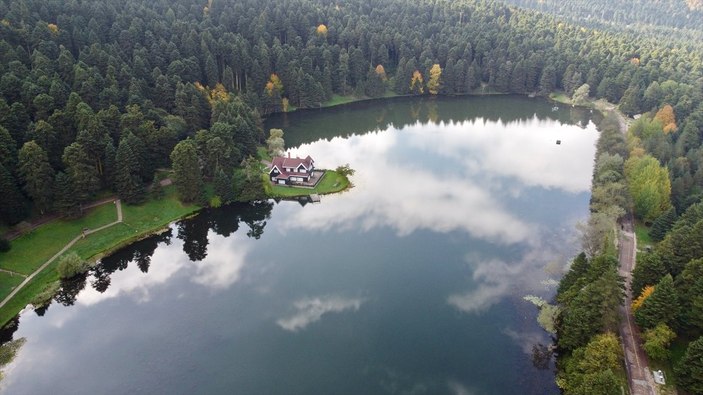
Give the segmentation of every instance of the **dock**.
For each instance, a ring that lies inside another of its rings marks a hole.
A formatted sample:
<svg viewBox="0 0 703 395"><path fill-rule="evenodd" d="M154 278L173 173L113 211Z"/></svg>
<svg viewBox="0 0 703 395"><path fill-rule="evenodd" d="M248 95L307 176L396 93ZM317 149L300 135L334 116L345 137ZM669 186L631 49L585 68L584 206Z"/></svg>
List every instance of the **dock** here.
<svg viewBox="0 0 703 395"><path fill-rule="evenodd" d="M319 194L311 194L310 197L311 202L315 203L319 203L321 200L321 198Z"/></svg>

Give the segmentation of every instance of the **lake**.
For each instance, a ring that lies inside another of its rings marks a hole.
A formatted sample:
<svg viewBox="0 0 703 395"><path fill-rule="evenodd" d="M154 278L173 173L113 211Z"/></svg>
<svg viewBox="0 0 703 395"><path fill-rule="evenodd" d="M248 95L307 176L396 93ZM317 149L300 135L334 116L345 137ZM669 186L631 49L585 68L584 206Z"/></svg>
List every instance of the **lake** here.
<svg viewBox="0 0 703 395"><path fill-rule="evenodd" d="M334 108L277 115L267 120L265 128L282 127L291 155L312 156L318 168L331 168L348 163L355 171L353 188L338 195L323 196L320 204L291 201L239 204L203 212L197 217L173 224L169 230L125 248L108 257L87 275L66 283L47 309L22 313L16 330L4 336L27 339L13 362L5 367L1 387L4 394L470 394L557 394L552 358L545 352L551 338L536 322L537 308L522 298L526 295L553 297L557 281L579 244L574 225L588 216L589 189L598 132L589 111L566 108L553 111L551 103L538 99L504 97L410 98L355 103Z"/></svg>

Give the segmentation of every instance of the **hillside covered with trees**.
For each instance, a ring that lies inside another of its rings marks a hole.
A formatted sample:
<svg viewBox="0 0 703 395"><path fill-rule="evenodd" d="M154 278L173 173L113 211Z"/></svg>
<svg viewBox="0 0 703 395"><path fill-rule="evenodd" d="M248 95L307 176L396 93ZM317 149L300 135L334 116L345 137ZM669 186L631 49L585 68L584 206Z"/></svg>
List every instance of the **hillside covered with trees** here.
<svg viewBox="0 0 703 395"><path fill-rule="evenodd" d="M142 186L150 182L155 168L169 165L171 151L179 141L191 137L202 164L215 154L228 159L217 162L227 174L254 150L264 137L260 127L260 115L293 107L317 107L335 95L380 96L389 91L399 94L459 94L477 92L548 93L561 88L569 95L586 82L591 88L591 94L619 104L626 113L634 114L670 103L680 121L701 113L700 96L701 46L682 41L662 46L661 42L596 31L558 22L550 16L509 7L495 2L455 2L355 1L340 3L323 1L237 2L153 1L58 1L5 1L1 3L0 99L0 148L3 159L0 178L3 188L1 220L12 225L33 212L59 211L73 213L100 189L113 189L132 203L140 200ZM224 152L214 154L212 138L226 143ZM700 167L697 162L687 171L693 178ZM206 177L218 171L204 165ZM67 193L74 187L79 194Z"/></svg>
<svg viewBox="0 0 703 395"><path fill-rule="evenodd" d="M651 286L650 296L642 300L638 321L645 329L667 333L660 323L694 340L703 333L699 302L703 295L698 273L703 255L703 223L700 199L703 193L703 41L692 38L700 37L701 1L553 1L509 0L510 5L496 1L314 0L255 1L251 0L123 0L1 0L0 13L0 223L11 226L29 217L52 213L80 216L80 207L102 191L113 191L129 204L141 203L158 167L174 167L182 199L192 202L202 198L202 179L210 180L227 200L260 197L246 186L240 168L252 170L257 148L265 139L260 117L273 112L319 107L337 97L380 97L384 95L498 93L547 95L557 90L586 101L588 96L607 99L627 115L642 114L624 140L615 121L603 128L594 175L591 219L585 232L585 254L577 258L559 290L558 299L565 308L561 316L559 346L568 355L591 355L593 346L616 350L607 334L616 320L612 313L623 297L612 249L614 222L632 209L641 222L653 225L653 237L663 240L634 276L639 290ZM619 378L568 376L584 369L568 361L561 381L566 392L577 393L587 378L612 384ZM696 374L694 365L680 368L681 384L695 393L702 383L685 381ZM679 301L683 307L677 312L659 312L663 302ZM700 353L701 345L693 341L689 359ZM592 366L612 366L609 360Z"/></svg>

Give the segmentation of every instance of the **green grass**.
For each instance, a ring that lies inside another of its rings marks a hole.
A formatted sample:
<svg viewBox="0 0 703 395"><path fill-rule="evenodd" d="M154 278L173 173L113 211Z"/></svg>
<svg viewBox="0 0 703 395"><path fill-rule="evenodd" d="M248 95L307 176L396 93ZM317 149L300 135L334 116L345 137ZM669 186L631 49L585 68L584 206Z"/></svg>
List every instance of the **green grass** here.
<svg viewBox="0 0 703 395"><path fill-rule="evenodd" d="M5 272L0 272L0 296L4 298L4 295L8 295L12 290L24 280L24 277L17 274L13 274Z"/></svg>
<svg viewBox="0 0 703 395"><path fill-rule="evenodd" d="M76 243L69 251L75 252L84 259L95 260L106 254L162 228L169 223L198 210L199 206L182 204L177 198L174 186L164 187L164 197L157 200L151 199L139 206L122 205L124 222L90 235ZM35 235L27 235L15 241L22 241L17 245L13 242L13 249L2 256L12 253L16 256L31 258L35 265L27 274L31 272L46 261L77 235L87 222L93 229L101 217L107 224L116 220L116 210L114 204L107 204L97 208L86 217L73 221L55 221L31 232ZM4 325L51 283L59 279L56 270L58 259L37 276L0 310L0 325ZM0 296L4 298L12 289L14 279L0 275L0 291L8 290ZM37 242L42 242L42 248L35 247ZM23 269L27 270L31 266L25 265ZM31 236L24 241L19 240ZM57 239L52 241L51 236Z"/></svg>
<svg viewBox="0 0 703 395"><path fill-rule="evenodd" d="M662 362L650 360L650 368L653 370L661 369L665 373L666 384L664 388L672 390L676 388L676 377L673 368L684 355L689 343L689 339L677 338L672 343L670 347L671 356L669 361Z"/></svg>
<svg viewBox="0 0 703 395"><path fill-rule="evenodd" d="M82 229L87 228L94 229L117 220L116 210L114 204L106 204L90 210L85 216L75 220L56 220L42 226L35 230L12 241L10 251L0 254L0 268L9 270L24 274L29 275L73 239L80 234ZM7 294L0 294L0 298L5 296Z"/></svg>
<svg viewBox="0 0 703 395"><path fill-rule="evenodd" d="M345 96L334 94L330 100L322 104L323 107L330 107L334 106L353 102L357 101L364 100L364 98L359 98L352 95L347 95Z"/></svg>
<svg viewBox="0 0 703 395"><path fill-rule="evenodd" d="M571 105L572 103L571 98L570 98L563 92L552 92L554 93L550 93L549 98L554 101L564 104L566 104Z"/></svg>
<svg viewBox="0 0 703 395"><path fill-rule="evenodd" d="M123 223L114 226L94 234L76 243L69 251L73 251L85 259L95 259L131 242L135 239L143 236L161 228L173 221L183 217L198 210L199 206L183 204L177 198L174 186L169 186L164 189L165 194L163 198L157 200L151 199L139 206L122 205L123 213Z"/></svg>
<svg viewBox="0 0 703 395"><path fill-rule="evenodd" d="M292 187L276 185L272 185L266 176L264 176L264 182L266 194L271 197L295 197L308 196L312 194L327 194L339 192L349 188L350 182L347 177L341 175L335 171L330 170L326 170L322 178L315 188L311 189L306 188Z"/></svg>
<svg viewBox="0 0 703 395"><path fill-rule="evenodd" d="M638 221L635 224L635 231L637 238L638 249L639 248L643 250L646 245L652 245L656 244L651 238L649 234L650 227L649 227Z"/></svg>

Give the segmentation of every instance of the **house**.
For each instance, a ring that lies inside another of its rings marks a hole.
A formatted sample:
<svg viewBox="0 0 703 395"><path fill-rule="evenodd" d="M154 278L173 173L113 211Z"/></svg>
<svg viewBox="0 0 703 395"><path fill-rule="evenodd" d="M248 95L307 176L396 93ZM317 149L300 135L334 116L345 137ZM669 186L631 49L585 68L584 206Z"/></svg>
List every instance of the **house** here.
<svg viewBox="0 0 703 395"><path fill-rule="evenodd" d="M288 185L296 183L303 183L308 182L313 175L314 167L314 161L309 155L303 159L297 157L295 158L291 158L289 153L288 157L274 157L269 172L269 176L271 181L277 184L283 184Z"/></svg>

